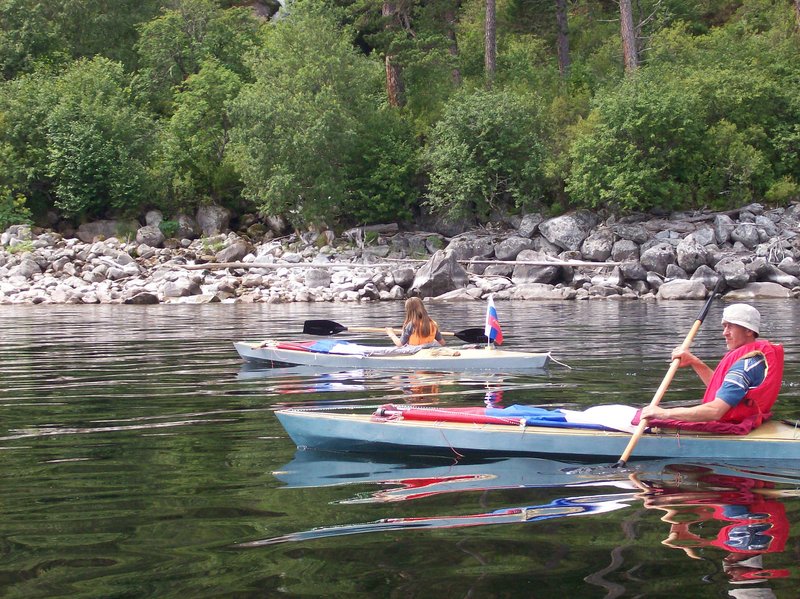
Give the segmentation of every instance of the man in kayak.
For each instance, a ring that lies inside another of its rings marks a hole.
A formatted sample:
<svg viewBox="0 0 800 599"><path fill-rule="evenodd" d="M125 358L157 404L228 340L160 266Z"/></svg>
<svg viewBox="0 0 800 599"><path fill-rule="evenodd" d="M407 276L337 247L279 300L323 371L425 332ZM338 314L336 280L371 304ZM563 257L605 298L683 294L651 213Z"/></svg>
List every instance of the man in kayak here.
<svg viewBox="0 0 800 599"><path fill-rule="evenodd" d="M722 318L723 332L728 351L714 370L690 352L679 347L672 351L672 360L680 359L679 367L691 366L707 387L702 404L691 407L663 408L659 406L646 406L640 416L649 420L649 425L655 425L657 421L680 421L684 423L708 423L704 426L681 427L724 432L725 424L743 426L749 430L758 426L769 417L771 408L777 398L782 383L783 363L783 347L759 338L761 316L757 309L747 304L733 304L725 308Z"/></svg>
<svg viewBox="0 0 800 599"><path fill-rule="evenodd" d="M403 324L402 335L399 339L391 327L386 328L387 335L391 338L396 346L413 345L427 345L435 342L443 346L445 342L436 322L430 318L421 299L417 297L411 297L405 303L405 320Z"/></svg>

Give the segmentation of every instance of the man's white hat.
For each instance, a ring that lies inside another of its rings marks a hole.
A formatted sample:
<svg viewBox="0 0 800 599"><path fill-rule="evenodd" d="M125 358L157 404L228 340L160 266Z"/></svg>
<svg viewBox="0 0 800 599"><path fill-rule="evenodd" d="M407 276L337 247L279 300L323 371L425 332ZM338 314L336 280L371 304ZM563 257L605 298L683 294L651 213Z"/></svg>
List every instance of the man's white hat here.
<svg viewBox="0 0 800 599"><path fill-rule="evenodd" d="M760 325L761 317L759 311L755 308L747 304L743 304L739 303L730 305L724 309L722 317L723 324L726 323L737 324L753 331L758 335L760 330Z"/></svg>

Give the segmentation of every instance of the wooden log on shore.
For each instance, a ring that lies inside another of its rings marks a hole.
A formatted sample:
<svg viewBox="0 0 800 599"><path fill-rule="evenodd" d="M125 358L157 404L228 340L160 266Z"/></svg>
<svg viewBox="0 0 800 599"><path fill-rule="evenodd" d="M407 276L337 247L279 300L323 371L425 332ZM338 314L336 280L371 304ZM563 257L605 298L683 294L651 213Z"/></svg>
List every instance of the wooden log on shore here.
<svg viewBox="0 0 800 599"><path fill-rule="evenodd" d="M382 268L394 268L400 263L424 263L428 260L414 259L389 259L393 262L383 263L372 263L368 264L332 262L326 263L261 263L229 262L225 263L179 264L174 266L190 270L250 269L308 268L357 268L361 267ZM563 261L510 261L488 260L459 260L458 262L464 264L502 264L536 266L548 266L602 268L618 266L622 262L598 262L571 260Z"/></svg>

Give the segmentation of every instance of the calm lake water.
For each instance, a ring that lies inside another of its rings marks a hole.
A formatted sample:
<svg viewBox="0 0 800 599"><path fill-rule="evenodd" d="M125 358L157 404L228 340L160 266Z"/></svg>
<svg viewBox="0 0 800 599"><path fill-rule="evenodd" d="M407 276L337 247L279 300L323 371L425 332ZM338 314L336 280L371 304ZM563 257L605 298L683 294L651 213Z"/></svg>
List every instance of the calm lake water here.
<svg viewBox="0 0 800 599"><path fill-rule="evenodd" d="M287 405L377 405L388 402L480 406L488 398L510 404L583 407L604 403L647 404L667 371L670 349L683 341L702 304L698 302L600 302L496 303L508 349L551 350L560 362L541 375L511 375L362 372L320 373L305 369L257 369L245 367L231 345L238 339L299 338L304 319L327 318L352 326L400 325L402 304L347 305L69 306L0 306L0 597L395 597L399 598L696 597L797 597L800 576L800 464L678 464L668 461L638 463L628 471L522 458L477 462L345 456L296 450L271 412ZM786 374L778 416L800 416L800 301L757 302L766 322L762 335L786 345ZM449 331L483 324L483 303L431 306L432 315ZM715 303L692 348L711 362L725 351L719 323L723 302ZM673 381L664 404L700 398L702 386L686 368Z"/></svg>

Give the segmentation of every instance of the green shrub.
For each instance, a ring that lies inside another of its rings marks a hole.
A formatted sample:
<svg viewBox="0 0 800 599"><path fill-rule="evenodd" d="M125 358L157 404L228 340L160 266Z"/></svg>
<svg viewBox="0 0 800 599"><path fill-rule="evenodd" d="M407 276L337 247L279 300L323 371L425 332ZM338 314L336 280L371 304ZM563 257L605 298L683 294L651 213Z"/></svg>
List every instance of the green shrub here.
<svg viewBox="0 0 800 599"><path fill-rule="evenodd" d="M431 170L426 203L437 212L446 212L455 217L475 216L484 221L493 210L510 210L538 205L545 182L544 165L546 152L543 132L545 128L535 97L518 96L502 91L477 91L463 93L455 97L446 108L442 118L433 129L426 155Z"/></svg>
<svg viewBox="0 0 800 599"><path fill-rule="evenodd" d="M362 156L364 136L372 137L368 129L382 101L382 69L379 63L355 51L349 35L341 29L322 2L294 2L289 16L273 23L251 68L257 79L252 85L246 85L233 103L231 113L234 124L231 134L235 163L244 184L243 196L258 204L263 214L283 214L297 229L311 223L335 222L351 208L352 184L351 177Z"/></svg>
<svg viewBox="0 0 800 599"><path fill-rule="evenodd" d="M174 238L180 226L179 221L167 220L163 220L158 224L159 228L162 232L167 238Z"/></svg>
<svg viewBox="0 0 800 599"><path fill-rule="evenodd" d="M570 149L571 166L566 188L572 202L592 208L605 207L624 212L649 210L656 206L669 209L692 201L691 183L697 179L696 171L702 164L701 152L704 128L704 108L698 95L676 83L642 75L628 79L624 84L595 98L593 111L580 129Z"/></svg>
<svg viewBox="0 0 800 599"><path fill-rule="evenodd" d="M15 196L8 188L0 188L0 232L4 231L12 225L21 224L31 224L31 213L27 206L25 197L19 194Z"/></svg>
<svg viewBox="0 0 800 599"><path fill-rule="evenodd" d="M54 205L69 216L90 217L105 216L110 210L120 214L135 212L143 199L146 186L146 164L149 159L149 135L152 124L132 105L127 78L119 64L100 57L89 61L77 61L57 80L58 102L47 119L47 134L48 176L53 180L56 198Z"/></svg>
<svg viewBox="0 0 800 599"><path fill-rule="evenodd" d="M765 198L770 204L777 205L785 205L792 201L800 200L800 184L789 177L784 177L773 183L765 194Z"/></svg>
<svg viewBox="0 0 800 599"><path fill-rule="evenodd" d="M6 251L10 254L26 253L34 251L34 246L32 240L25 240L14 244L7 247Z"/></svg>
<svg viewBox="0 0 800 599"><path fill-rule="evenodd" d="M347 224L407 221L412 217L411 207L416 202L418 194L415 184L419 168L419 150L408 125L393 110L385 110L373 114L372 125L367 125L361 139L359 149L350 165L353 174L349 177L349 188L342 212L342 220Z"/></svg>

